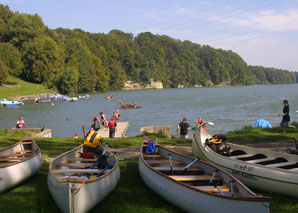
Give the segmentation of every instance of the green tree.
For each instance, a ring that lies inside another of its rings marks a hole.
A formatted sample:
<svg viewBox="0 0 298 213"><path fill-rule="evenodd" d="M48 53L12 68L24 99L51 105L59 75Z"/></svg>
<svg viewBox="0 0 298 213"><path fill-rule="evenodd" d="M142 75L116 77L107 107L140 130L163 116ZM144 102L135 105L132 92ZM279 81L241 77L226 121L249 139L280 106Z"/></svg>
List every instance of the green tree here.
<svg viewBox="0 0 298 213"><path fill-rule="evenodd" d="M4 82L5 83L9 73L8 71L8 67L6 66L5 62L3 62L0 58L0 84L1 86Z"/></svg>
<svg viewBox="0 0 298 213"><path fill-rule="evenodd" d="M9 19L7 26L7 30L5 36L6 41L8 41L15 45L16 47L21 48L23 43L33 39L45 33L46 29L47 29L42 20L41 17L36 14L32 15L24 14L17 14L15 15Z"/></svg>
<svg viewBox="0 0 298 213"><path fill-rule="evenodd" d="M0 59L2 59L6 64L9 68L9 74L11 75L18 76L21 74L23 66L24 66L21 60L21 55L18 49L11 44L9 43L0 43Z"/></svg>
<svg viewBox="0 0 298 213"><path fill-rule="evenodd" d="M62 57L62 53L60 49L53 39L47 36L40 36L35 38L32 42L25 42L21 51L23 55L22 57L25 67L24 71L22 75L24 79L30 81L44 84L50 88L54 86L56 80L58 80L60 74L62 74L64 62L64 58Z"/></svg>
<svg viewBox="0 0 298 213"><path fill-rule="evenodd" d="M78 79L79 73L76 67L66 67L62 75L61 75L57 84L57 89L63 94L73 94L77 92L78 88L77 83L78 85Z"/></svg>

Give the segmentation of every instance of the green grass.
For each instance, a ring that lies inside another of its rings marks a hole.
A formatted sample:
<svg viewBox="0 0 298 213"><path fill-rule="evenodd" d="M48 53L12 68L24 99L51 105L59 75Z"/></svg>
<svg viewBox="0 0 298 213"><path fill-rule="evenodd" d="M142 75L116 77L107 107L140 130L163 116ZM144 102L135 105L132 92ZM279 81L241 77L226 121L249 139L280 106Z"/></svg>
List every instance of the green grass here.
<svg viewBox="0 0 298 213"><path fill-rule="evenodd" d="M34 95L42 93L53 93L53 91L49 89L46 89L43 85L39 84L31 83L27 82L15 77L11 76L9 76L7 80L7 81L12 82L16 82L18 86L19 87L5 87L7 86L0 87L0 99L1 99L5 98L9 100L19 96L28 95Z"/></svg>
<svg viewBox="0 0 298 213"><path fill-rule="evenodd" d="M260 142L264 143L268 142L272 143L276 142L277 143L293 143L293 138L294 138L298 139L298 131L291 128L286 128L286 133L282 133L282 128L280 127L266 128L265 129L259 128L254 128L247 126L240 130L237 130L229 132L226 135L230 143L231 142L235 142L239 143L244 142L260 143ZM294 124L298 130L298 123L294 123Z"/></svg>
<svg viewBox="0 0 298 213"><path fill-rule="evenodd" d="M35 138L36 142L40 146L44 160L41 170L34 176L19 186L3 194L0 194L0 212L60 212L49 192L47 186L47 180L48 168L50 159L81 144L82 139L62 138ZM127 160L120 161L121 178L116 188L107 198L94 208L91 212L155 212L183 212L169 203L149 189L143 182L138 173L138 159ZM258 194L271 197L270 206L271 213L288 212L286 213L298 212L298 204L297 199L281 195L253 190ZM270 138L268 135L272 134L272 137L282 136L289 137L296 135L295 131L284 134L278 129L267 130L261 129L251 129L247 127L243 129L228 133L228 136L236 139L244 134L248 137L252 136L257 141ZM6 147L18 141L25 135L19 135L20 133L12 131L0 130L0 148ZM134 138L108 139L104 139L114 147L140 146L142 137L135 137ZM149 136L154 139L156 138L160 144L172 144L189 143L191 140L183 139L169 139L155 135ZM261 139L257 137L260 134Z"/></svg>

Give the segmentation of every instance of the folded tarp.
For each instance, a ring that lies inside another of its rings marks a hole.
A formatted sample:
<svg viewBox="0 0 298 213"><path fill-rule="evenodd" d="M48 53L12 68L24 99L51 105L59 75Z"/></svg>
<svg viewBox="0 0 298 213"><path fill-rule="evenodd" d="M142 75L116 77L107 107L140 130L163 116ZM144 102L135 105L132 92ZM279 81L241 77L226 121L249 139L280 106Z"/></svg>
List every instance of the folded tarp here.
<svg viewBox="0 0 298 213"><path fill-rule="evenodd" d="M256 121L253 125L254 128L272 128L272 125L267 121L263 119L260 119Z"/></svg>

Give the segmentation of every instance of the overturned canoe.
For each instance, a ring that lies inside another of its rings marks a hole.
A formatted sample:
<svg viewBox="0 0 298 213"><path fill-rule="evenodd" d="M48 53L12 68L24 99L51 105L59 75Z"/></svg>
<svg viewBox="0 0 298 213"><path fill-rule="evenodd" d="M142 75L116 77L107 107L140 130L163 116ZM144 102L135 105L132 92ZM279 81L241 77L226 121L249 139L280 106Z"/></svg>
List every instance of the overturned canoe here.
<svg viewBox="0 0 298 213"><path fill-rule="evenodd" d="M171 203L187 212L220 212L224 213L241 212L269 212L269 199L255 194L251 191L241 182L224 171L197 159L171 151L157 144L158 153L151 155L146 154L146 147L149 140L147 137L144 137L140 152L139 165L139 172L142 179L152 190Z"/></svg>
<svg viewBox="0 0 298 213"><path fill-rule="evenodd" d="M120 170L118 160L113 156L109 156L108 161L109 167L105 169L95 169L91 167L98 159L84 159L79 157L79 153L83 152L83 147L82 145L74 149L60 155L50 162L48 180L48 188L53 198L61 211L75 213L82 212L86 212L91 209L107 196L116 186L120 178Z"/></svg>
<svg viewBox="0 0 298 213"><path fill-rule="evenodd" d="M26 138L13 145L6 148L0 150L0 193L8 190L18 185L36 173L40 168L42 164L42 159L40 149L31 137L26 137Z"/></svg>
<svg viewBox="0 0 298 213"><path fill-rule="evenodd" d="M231 156L220 155L207 146L205 145L206 139L212 138L208 132L201 128L195 132L192 144L193 155L199 157L203 160L208 161L214 165L218 166L235 176L248 186L254 188L262 190L290 196L294 197L298 197L298 155L292 155L279 152L270 151L262 149L258 149L240 145L228 143L231 148Z"/></svg>

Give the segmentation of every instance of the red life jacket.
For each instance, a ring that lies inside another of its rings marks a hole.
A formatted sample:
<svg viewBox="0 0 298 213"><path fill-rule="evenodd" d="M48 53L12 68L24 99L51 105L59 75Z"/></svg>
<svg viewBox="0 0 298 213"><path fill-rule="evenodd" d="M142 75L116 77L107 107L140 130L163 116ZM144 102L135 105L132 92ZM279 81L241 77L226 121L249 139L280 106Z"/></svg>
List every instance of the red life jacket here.
<svg viewBox="0 0 298 213"><path fill-rule="evenodd" d="M109 128L115 128L116 126L116 122L112 120L112 121L109 122Z"/></svg>
<svg viewBox="0 0 298 213"><path fill-rule="evenodd" d="M25 128L25 125L23 120L19 120L17 123L18 128Z"/></svg>

